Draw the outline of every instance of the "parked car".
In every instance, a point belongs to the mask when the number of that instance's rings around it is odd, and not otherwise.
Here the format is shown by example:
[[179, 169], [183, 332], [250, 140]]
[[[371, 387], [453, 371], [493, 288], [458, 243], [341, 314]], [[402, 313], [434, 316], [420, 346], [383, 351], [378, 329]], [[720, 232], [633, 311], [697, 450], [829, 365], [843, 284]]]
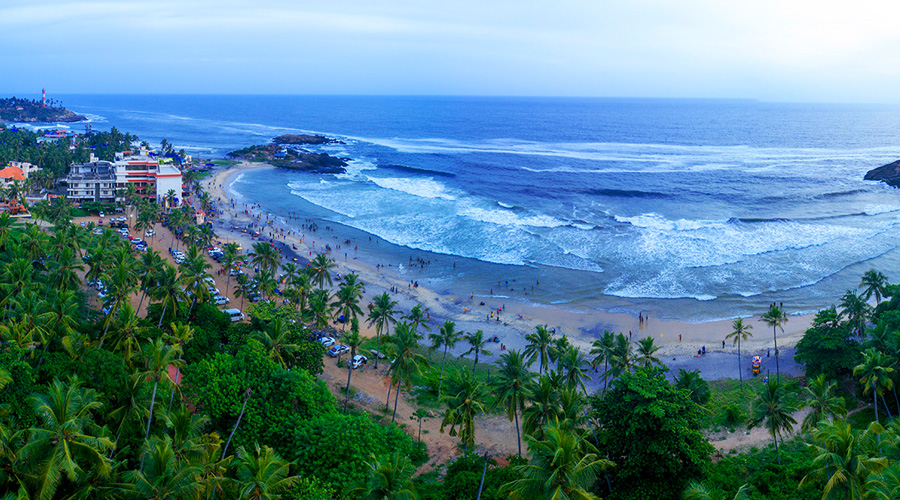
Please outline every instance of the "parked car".
[[333, 357], [337, 357], [344, 354], [348, 353], [350, 351], [349, 347], [343, 344], [339, 344], [341, 345], [336, 345], [331, 347], [327, 352], [328, 356]]
[[310, 334], [310, 340], [316, 341], [326, 336], [326, 333], [322, 331], [318, 331]]
[[86, 225], [85, 221], [81, 221], [80, 223], [80, 227], [85, 227]]
[[363, 355], [358, 354], [353, 357], [350, 363], [351, 369], [359, 369], [362, 365], [367, 364], [367, 357]]
[[101, 235], [103, 232], [104, 231], [100, 228], [94, 228], [92, 231], [93, 234], [97, 235]]
[[145, 233], [145, 237], [149, 238], [153, 236], [154, 236], [155, 232], [154, 230], [150, 230], [146, 232]]
[[336, 340], [332, 337], [326, 336], [318, 340], [326, 347], [329, 347], [335, 344]]
[[131, 243], [134, 245], [140, 245], [144, 244], [144, 241], [142, 239], [138, 238], [135, 238], [131, 240]]
[[216, 305], [224, 305], [230, 302], [230, 299], [224, 296], [220, 295], [216, 295], [213, 299]]
[[98, 292], [97, 297], [102, 300], [106, 298], [107, 296], [107, 294], [105, 290], [100, 290], [102, 291]]
[[101, 211], [102, 212], [98, 212], [100, 213], [98, 214], [100, 218], [101, 218], [105, 217], [105, 213]]

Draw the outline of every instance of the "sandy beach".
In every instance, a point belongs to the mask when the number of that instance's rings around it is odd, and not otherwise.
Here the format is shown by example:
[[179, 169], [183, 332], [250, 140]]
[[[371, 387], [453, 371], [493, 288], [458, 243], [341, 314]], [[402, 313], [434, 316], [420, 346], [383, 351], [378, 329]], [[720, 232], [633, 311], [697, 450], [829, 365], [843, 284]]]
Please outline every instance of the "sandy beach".
[[[351, 248], [340, 228], [321, 220], [314, 221], [318, 229], [312, 233], [301, 229], [303, 222], [313, 223], [299, 214], [287, 224], [253, 206], [245, 205], [241, 197], [233, 191], [231, 185], [239, 174], [250, 169], [275, 168], [268, 165], [243, 163], [232, 168], [216, 171], [200, 183], [222, 211], [222, 216], [214, 221], [214, 228], [221, 242], [236, 241], [246, 253], [255, 241], [249, 234], [238, 229], [250, 226], [282, 245], [285, 261], [295, 258], [300, 262], [330, 248], [329, 254], [338, 263], [333, 274], [357, 273], [365, 284], [364, 304], [383, 292], [388, 292], [405, 313], [420, 302], [430, 313], [429, 325], [435, 330], [447, 320], [453, 321], [458, 331], [483, 331], [486, 338], [498, 337], [499, 342], [488, 347], [492, 354], [481, 359], [490, 364], [501, 352], [501, 344], [508, 349], [524, 349], [524, 337], [539, 325], [547, 325], [587, 352], [600, 332], [607, 330], [628, 335], [635, 341], [651, 335], [661, 348], [658, 355], [675, 372], [680, 368], [700, 370], [705, 379], [737, 377], [737, 348], [727, 341], [723, 347], [722, 342], [731, 329], [731, 321], [715, 321], [697, 324], [657, 319], [651, 316], [642, 323], [638, 317], [595, 310], [588, 306], [566, 309], [546, 305], [538, 306], [508, 298], [496, 299], [476, 295], [458, 296], [437, 293], [426, 279], [414, 286], [392, 266], [380, 266], [357, 257], [357, 246], [378, 244], [353, 240]], [[793, 315], [778, 334], [782, 373], [798, 375], [804, 370], [793, 361], [793, 347], [811, 323], [813, 315]], [[752, 324], [754, 337], [742, 344], [741, 353], [749, 373], [749, 356], [760, 355], [764, 361], [764, 370], [775, 371], [773, 331], [757, 318], [748, 318], [746, 322]], [[465, 351], [466, 347], [458, 344], [455, 355]], [[375, 336], [373, 330], [365, 327], [363, 334]], [[707, 354], [701, 357], [695, 355], [705, 346]], [[485, 280], [484, 288], [488, 289], [493, 285]]]

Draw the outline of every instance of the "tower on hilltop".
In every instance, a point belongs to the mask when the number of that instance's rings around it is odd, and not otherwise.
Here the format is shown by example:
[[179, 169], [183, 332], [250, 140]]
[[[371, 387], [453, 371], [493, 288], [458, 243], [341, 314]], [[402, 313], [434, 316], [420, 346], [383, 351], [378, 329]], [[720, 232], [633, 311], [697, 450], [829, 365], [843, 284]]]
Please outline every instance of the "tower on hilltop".
[[42, 88], [42, 107], [46, 107], [46, 89], [44, 88]]

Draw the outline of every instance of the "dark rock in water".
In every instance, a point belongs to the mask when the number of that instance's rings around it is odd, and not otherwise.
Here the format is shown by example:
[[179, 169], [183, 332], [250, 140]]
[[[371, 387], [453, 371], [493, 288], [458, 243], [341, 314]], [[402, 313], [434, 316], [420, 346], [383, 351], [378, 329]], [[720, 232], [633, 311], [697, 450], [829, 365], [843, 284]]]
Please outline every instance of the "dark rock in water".
[[296, 153], [297, 159], [290, 163], [277, 166], [288, 169], [314, 173], [331, 173], [335, 174], [344, 173], [346, 170], [347, 163], [346, 159], [335, 157], [322, 153]]
[[286, 134], [274, 138], [272, 141], [275, 144], [304, 145], [346, 144], [344, 142], [319, 135], [293, 134]]
[[866, 180], [882, 181], [894, 187], [900, 187], [900, 160], [888, 164], [871, 170], [867, 172], [864, 178]]

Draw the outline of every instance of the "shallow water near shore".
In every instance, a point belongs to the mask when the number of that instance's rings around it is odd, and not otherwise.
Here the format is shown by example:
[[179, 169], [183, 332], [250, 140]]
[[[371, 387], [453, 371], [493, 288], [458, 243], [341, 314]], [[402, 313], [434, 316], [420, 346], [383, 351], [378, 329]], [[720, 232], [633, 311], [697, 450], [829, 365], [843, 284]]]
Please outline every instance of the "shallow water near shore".
[[[155, 144], [164, 136], [177, 147], [204, 154], [219, 154], [285, 133], [312, 132], [339, 138], [347, 144], [306, 148], [352, 159], [346, 175], [314, 175], [274, 170], [246, 171], [234, 187], [249, 201], [282, 216], [295, 211], [340, 225], [339, 233], [354, 240], [373, 262], [383, 262], [409, 280], [428, 280], [432, 288], [458, 296], [494, 294], [529, 303], [634, 314], [649, 310], [657, 317], [692, 322], [759, 314], [770, 302], [783, 302], [790, 312], [812, 312], [837, 301], [846, 289], [856, 288], [862, 273], [873, 266], [896, 280], [900, 203], [899, 191], [861, 179], [867, 170], [900, 157], [900, 109], [896, 106], [860, 106], [687, 100], [198, 96], [71, 96], [64, 100], [71, 109], [92, 116], [98, 129], [115, 125]], [[409, 268], [409, 256], [432, 262], [423, 268]]]

